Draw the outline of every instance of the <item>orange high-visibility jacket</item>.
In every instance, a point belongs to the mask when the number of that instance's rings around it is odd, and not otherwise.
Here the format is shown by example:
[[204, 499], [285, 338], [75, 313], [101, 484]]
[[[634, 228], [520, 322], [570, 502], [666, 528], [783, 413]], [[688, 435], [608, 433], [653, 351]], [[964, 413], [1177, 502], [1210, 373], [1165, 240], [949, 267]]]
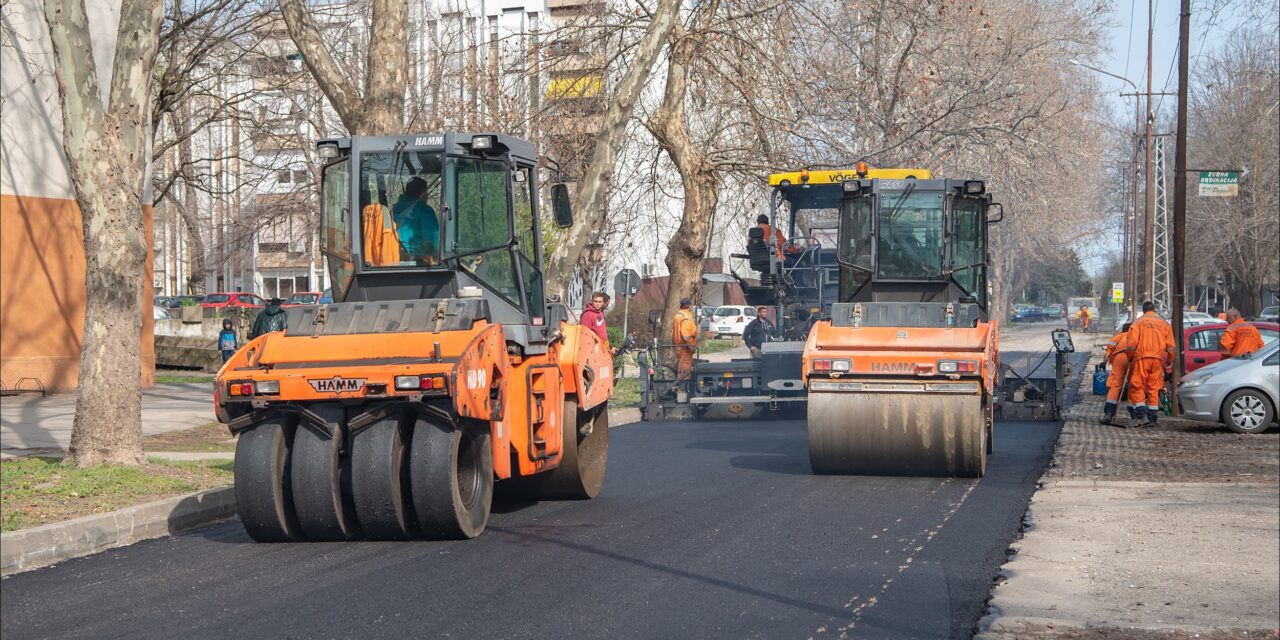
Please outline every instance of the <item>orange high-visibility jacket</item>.
[[362, 210], [362, 227], [364, 258], [366, 264], [377, 266], [394, 265], [400, 263], [400, 245], [395, 224], [386, 206], [374, 203], [366, 205]]
[[1121, 332], [1113, 336], [1113, 338], [1107, 343], [1105, 352], [1107, 361], [1114, 362], [1118, 355], [1125, 354], [1128, 346], [1127, 333]]
[[692, 311], [687, 309], [681, 309], [676, 314], [673, 322], [672, 333], [672, 343], [679, 345], [685, 345], [696, 344], [697, 340], [697, 325], [693, 320]]
[[1223, 353], [1231, 357], [1247, 354], [1262, 348], [1264, 344], [1259, 332], [1252, 324], [1247, 323], [1242, 319], [1238, 318], [1226, 328], [1220, 339], [1220, 348]]
[[1136, 360], [1154, 358], [1163, 361], [1167, 358], [1171, 358], [1176, 347], [1171, 326], [1153, 311], [1145, 313], [1133, 323], [1127, 335], [1127, 344], [1126, 349], [1132, 353], [1132, 358]]
[[778, 259], [783, 259], [783, 248], [786, 241], [785, 237], [779, 229], [773, 228], [769, 224], [763, 223], [756, 225], [764, 231], [764, 240], [766, 243], [770, 242], [770, 236], [773, 235], [776, 242], [775, 252]]

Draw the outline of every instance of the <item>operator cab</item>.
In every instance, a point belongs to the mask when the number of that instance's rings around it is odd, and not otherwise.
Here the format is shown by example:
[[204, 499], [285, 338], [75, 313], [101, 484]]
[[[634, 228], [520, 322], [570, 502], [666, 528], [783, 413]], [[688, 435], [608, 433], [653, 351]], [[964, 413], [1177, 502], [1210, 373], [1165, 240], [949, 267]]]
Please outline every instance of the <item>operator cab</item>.
[[961, 180], [861, 178], [844, 181], [841, 189], [839, 240], [836, 255], [841, 270], [839, 302], [954, 303], [966, 307], [973, 304], [976, 317], [986, 320], [988, 308], [987, 224], [989, 212], [1001, 206], [993, 204], [982, 180]]
[[[532, 143], [500, 134], [447, 133], [320, 140], [316, 150], [324, 162], [321, 179], [321, 248], [325, 255], [335, 303], [456, 299], [466, 290], [479, 291], [489, 320], [508, 327], [508, 339], [524, 345], [545, 340], [548, 311], [543, 285], [538, 158]], [[551, 188], [557, 227], [571, 226], [567, 189], [560, 183]]]

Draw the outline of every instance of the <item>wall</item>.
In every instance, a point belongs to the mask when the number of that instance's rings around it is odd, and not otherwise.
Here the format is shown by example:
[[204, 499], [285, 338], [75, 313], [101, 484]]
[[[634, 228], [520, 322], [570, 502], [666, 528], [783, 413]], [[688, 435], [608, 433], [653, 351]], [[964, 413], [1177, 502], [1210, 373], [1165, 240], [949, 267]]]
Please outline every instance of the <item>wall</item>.
[[[52, 51], [40, 0], [9, 0], [0, 12], [6, 39], [0, 53], [0, 165], [0, 378], [6, 386], [15, 386], [20, 378], [33, 377], [54, 392], [73, 390], [77, 382], [84, 313], [85, 260], [83, 250], [83, 227], [61, 147], [61, 112], [52, 71]], [[107, 93], [118, 18], [118, 2], [86, 1], [93, 41], [92, 54], [99, 67], [103, 94]], [[149, 256], [146, 263], [142, 325], [142, 383], [146, 386], [154, 385], [154, 356], [152, 340], [150, 245], [152, 226], [150, 206], [139, 212], [145, 220]]]

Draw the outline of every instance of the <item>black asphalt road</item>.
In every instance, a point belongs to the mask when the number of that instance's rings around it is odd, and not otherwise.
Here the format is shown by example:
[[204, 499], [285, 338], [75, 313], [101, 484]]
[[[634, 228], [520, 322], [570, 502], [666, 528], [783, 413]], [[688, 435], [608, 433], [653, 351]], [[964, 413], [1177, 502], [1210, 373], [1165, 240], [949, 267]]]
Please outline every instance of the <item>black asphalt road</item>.
[[96, 637], [177, 638], [327, 638], [406, 637], [455, 638], [969, 638], [1057, 436], [1057, 423], [999, 423], [988, 476], [981, 480], [811, 476], [802, 421], [738, 423], [645, 423], [613, 429], [609, 475], [603, 494], [595, 501], [497, 505], [486, 534], [468, 542], [254, 544], [236, 522], [134, 545], [0, 581], [0, 634], [4, 639]]

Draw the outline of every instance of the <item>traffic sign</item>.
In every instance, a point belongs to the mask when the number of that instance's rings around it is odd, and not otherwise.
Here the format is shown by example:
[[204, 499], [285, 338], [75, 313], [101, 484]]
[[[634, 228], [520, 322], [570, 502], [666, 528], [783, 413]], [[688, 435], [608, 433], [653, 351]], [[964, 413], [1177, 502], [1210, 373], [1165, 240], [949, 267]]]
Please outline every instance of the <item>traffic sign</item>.
[[641, 281], [639, 274], [635, 271], [631, 269], [623, 269], [615, 276], [614, 285], [614, 290], [617, 295], [626, 296], [633, 296], [637, 294], [640, 287]]
[[1114, 282], [1111, 292], [1111, 301], [1115, 304], [1121, 304], [1124, 300], [1124, 282]]
[[1199, 171], [1198, 195], [1204, 197], [1238, 197], [1239, 173], [1234, 171]]

